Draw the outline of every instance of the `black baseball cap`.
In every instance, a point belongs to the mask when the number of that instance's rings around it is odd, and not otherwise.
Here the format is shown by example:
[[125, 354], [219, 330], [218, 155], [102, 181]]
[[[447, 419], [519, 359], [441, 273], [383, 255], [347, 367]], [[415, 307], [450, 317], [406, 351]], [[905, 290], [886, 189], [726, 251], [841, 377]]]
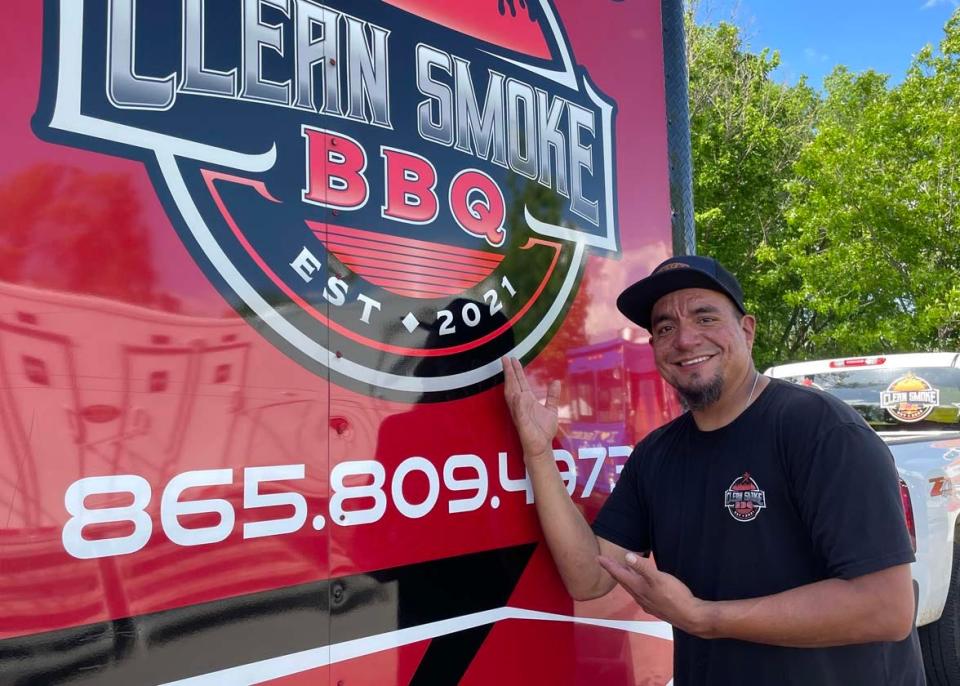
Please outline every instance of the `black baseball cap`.
[[626, 317], [649, 331], [651, 327], [651, 313], [654, 305], [661, 297], [678, 290], [689, 288], [701, 288], [717, 291], [729, 297], [742, 314], [746, 314], [741, 287], [736, 278], [715, 259], [703, 256], [676, 256], [668, 259], [657, 266], [649, 276], [635, 283], [622, 292], [617, 301], [617, 307]]

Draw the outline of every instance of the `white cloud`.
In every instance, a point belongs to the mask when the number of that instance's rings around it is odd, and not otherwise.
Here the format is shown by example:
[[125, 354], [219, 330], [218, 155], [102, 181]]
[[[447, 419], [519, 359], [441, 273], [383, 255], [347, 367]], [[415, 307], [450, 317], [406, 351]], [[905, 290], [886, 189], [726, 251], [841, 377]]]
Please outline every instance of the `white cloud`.
[[930, 9], [942, 5], [951, 5], [955, 8], [960, 6], [960, 0], [928, 0], [923, 4], [922, 9]]
[[804, 49], [804, 56], [808, 62], [817, 62], [821, 63], [825, 62], [830, 58], [827, 54], [810, 47]]

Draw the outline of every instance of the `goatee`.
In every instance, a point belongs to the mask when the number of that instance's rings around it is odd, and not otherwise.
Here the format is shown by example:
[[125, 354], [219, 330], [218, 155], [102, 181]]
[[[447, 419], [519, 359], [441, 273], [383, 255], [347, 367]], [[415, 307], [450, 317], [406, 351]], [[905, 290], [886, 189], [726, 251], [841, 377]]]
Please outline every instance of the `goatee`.
[[722, 376], [716, 375], [702, 386], [690, 388], [677, 387], [681, 402], [685, 409], [697, 411], [705, 409], [714, 403], [718, 401], [722, 393], [724, 383]]

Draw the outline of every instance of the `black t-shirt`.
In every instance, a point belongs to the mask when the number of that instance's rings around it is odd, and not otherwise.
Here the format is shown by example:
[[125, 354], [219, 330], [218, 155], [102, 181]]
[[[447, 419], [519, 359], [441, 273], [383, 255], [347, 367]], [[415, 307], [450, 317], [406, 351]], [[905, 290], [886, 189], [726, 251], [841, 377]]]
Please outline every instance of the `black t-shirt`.
[[[652, 551], [659, 569], [678, 577], [701, 600], [729, 600], [765, 596], [828, 578], [849, 579], [914, 560], [900, 498], [897, 472], [888, 448], [851, 408], [829, 395], [774, 379], [751, 406], [730, 424], [708, 433], [699, 430], [689, 412], [652, 433], [635, 448], [614, 490], [593, 524], [596, 535], [632, 551]], [[924, 679], [916, 632], [902, 642], [875, 643], [827, 648], [786, 648], [728, 639], [704, 640], [675, 629], [674, 675], [677, 686], [733, 684], [819, 686], [923, 686]]]

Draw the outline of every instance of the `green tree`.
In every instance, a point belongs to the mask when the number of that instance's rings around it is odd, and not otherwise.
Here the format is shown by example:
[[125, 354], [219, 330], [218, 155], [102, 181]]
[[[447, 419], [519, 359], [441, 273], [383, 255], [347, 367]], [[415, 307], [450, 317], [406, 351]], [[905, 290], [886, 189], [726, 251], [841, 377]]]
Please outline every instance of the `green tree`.
[[823, 94], [815, 93], [802, 79], [795, 87], [776, 83], [769, 76], [779, 61], [776, 52], [749, 53], [733, 25], [702, 26], [688, 17], [691, 125], [698, 252], [717, 256], [740, 277], [760, 324], [754, 357], [761, 366], [783, 361], [880, 352], [956, 349], [960, 344], [960, 258], [957, 205], [960, 200], [960, 10], [948, 22], [938, 52], [928, 46], [919, 53], [902, 84], [891, 89], [885, 76], [869, 71], [857, 75], [840, 66], [826, 79]]
[[[786, 184], [792, 179], [792, 169], [802, 150], [814, 136], [814, 122], [818, 106], [818, 95], [803, 80], [793, 86], [776, 83], [769, 76], [779, 63], [779, 54], [766, 50], [756, 54], [745, 49], [737, 27], [725, 22], [715, 26], [695, 24], [693, 9], [687, 14], [687, 38], [695, 217], [699, 253], [715, 256], [740, 278], [748, 298], [749, 310], [759, 313], [762, 323], [769, 319], [778, 320], [789, 316], [789, 307], [780, 300], [783, 284], [758, 268], [757, 248], [778, 242], [786, 228], [784, 211], [790, 199]], [[756, 349], [761, 352], [775, 347], [772, 329], [761, 325]]]
[[767, 318], [769, 333], [758, 356], [766, 362], [879, 352], [917, 351], [956, 348], [960, 342], [960, 256], [957, 211], [960, 194], [960, 11], [948, 22], [938, 55], [928, 46], [917, 56], [902, 85], [888, 89], [886, 77], [871, 71], [856, 75], [839, 66], [825, 81], [825, 95], [818, 111], [815, 138], [803, 149], [787, 187], [790, 199], [785, 212], [786, 230], [754, 251], [765, 279], [782, 288], [780, 300], [791, 308], [789, 318]]

